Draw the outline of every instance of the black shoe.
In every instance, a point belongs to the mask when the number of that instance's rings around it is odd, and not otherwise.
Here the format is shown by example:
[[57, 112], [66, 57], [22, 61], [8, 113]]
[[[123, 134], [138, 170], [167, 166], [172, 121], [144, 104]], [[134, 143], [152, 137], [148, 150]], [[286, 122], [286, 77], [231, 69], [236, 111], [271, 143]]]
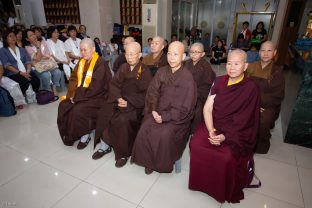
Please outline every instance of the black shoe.
[[91, 139], [91, 137], [89, 136], [86, 142], [81, 142], [80, 140], [77, 146], [77, 150], [78, 148], [80, 150], [85, 148], [85, 146], [86, 148], [88, 144]]
[[115, 164], [116, 167], [119, 168], [123, 167], [127, 162], [128, 159], [126, 158], [121, 158], [117, 160]]
[[96, 160], [99, 159], [105, 155], [111, 152], [112, 151], [110, 147], [109, 146], [106, 150], [100, 149], [95, 152], [92, 156], [92, 159]]

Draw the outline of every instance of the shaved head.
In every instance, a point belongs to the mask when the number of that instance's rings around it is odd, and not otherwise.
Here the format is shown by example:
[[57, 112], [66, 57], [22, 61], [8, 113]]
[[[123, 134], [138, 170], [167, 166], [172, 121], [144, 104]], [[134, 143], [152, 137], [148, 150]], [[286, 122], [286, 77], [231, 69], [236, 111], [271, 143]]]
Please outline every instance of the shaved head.
[[126, 48], [126, 52], [129, 50], [131, 50], [136, 52], [140, 52], [141, 50], [141, 45], [137, 42], [131, 42], [127, 44], [127, 46], [128, 50]]
[[261, 44], [261, 48], [260, 49], [263, 47], [268, 46], [272, 48], [274, 51], [276, 48], [275, 44], [271, 41], [266, 41]]
[[89, 38], [84, 38], [80, 43], [80, 45], [85, 44], [89, 47], [91, 47], [89, 48], [95, 47], [94, 41]]
[[176, 41], [172, 42], [169, 46], [168, 50], [169, 52], [170, 48], [177, 48], [180, 52], [181, 50], [183, 54], [185, 49], [184, 46], [184, 44], [182, 42], [178, 41]]
[[192, 44], [190, 48], [191, 49], [196, 47], [196, 49], [202, 51], [203, 52], [204, 51], [204, 47], [202, 43], [197, 42], [193, 44]]
[[167, 59], [172, 71], [174, 72], [179, 69], [182, 65], [182, 61], [184, 60], [186, 55], [185, 56], [184, 49], [184, 45], [183, 43], [178, 41], [173, 41], [169, 46], [167, 55]]
[[152, 40], [151, 45], [151, 53], [156, 55], [160, 54], [163, 49], [165, 45], [164, 44], [165, 42], [163, 38], [159, 36], [155, 36]]
[[233, 51], [229, 52], [228, 57], [229, 60], [232, 56], [240, 56], [243, 62], [246, 62], [247, 60], [247, 56], [246, 52], [240, 49], [234, 49], [236, 50], [231, 50]]
[[152, 40], [158, 41], [162, 44], [164, 45], [164, 38], [160, 36], [155, 36], [155, 38], [154, 36]]
[[131, 42], [129, 43], [128, 43], [126, 48], [125, 49], [125, 56], [128, 64], [133, 67], [138, 63], [142, 55], [141, 51], [141, 47], [139, 43], [135, 42]]

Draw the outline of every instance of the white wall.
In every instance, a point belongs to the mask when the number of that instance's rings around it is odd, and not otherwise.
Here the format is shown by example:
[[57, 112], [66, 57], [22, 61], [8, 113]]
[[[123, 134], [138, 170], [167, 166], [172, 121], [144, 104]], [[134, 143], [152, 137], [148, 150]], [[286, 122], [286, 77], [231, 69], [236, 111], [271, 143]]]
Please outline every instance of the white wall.
[[120, 0], [113, 0], [112, 4], [113, 3], [112, 9], [113, 11], [112, 17], [113, 19], [113, 23], [117, 23], [119, 24], [121, 23], [120, 14]]

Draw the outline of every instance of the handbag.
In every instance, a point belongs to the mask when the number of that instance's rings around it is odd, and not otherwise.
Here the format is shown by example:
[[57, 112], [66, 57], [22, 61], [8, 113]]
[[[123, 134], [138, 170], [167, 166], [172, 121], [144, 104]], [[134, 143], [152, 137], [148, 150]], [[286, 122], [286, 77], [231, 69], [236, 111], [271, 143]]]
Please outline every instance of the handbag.
[[44, 57], [43, 59], [38, 62], [34, 62], [33, 64], [36, 70], [40, 73], [47, 71], [53, 70], [58, 68], [58, 65], [56, 61], [51, 57]]
[[[261, 187], [261, 182], [257, 176], [256, 177], [255, 170], [255, 165], [253, 157], [252, 157], [248, 160], [247, 165], [247, 175], [245, 188], [257, 188]], [[258, 183], [256, 184], [251, 184], [254, 177], [258, 180]]]
[[54, 95], [54, 93], [50, 91], [46, 90], [39, 90], [36, 94], [37, 103], [40, 105], [44, 105], [55, 101], [59, 99], [59, 97]]

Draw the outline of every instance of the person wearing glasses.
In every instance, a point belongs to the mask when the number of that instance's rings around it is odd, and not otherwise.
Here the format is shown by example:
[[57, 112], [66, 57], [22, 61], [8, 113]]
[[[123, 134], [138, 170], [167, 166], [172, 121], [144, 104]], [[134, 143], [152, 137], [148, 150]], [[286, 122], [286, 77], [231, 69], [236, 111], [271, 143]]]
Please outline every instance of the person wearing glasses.
[[195, 43], [191, 45], [191, 46], [189, 54], [190, 55], [190, 59], [185, 62], [185, 65], [187, 69], [189, 69], [192, 74], [197, 86], [197, 101], [195, 109], [195, 115], [192, 123], [191, 134], [195, 131], [196, 128], [199, 123], [203, 122], [203, 107], [208, 96], [212, 84], [216, 77], [216, 75], [208, 61], [204, 58], [205, 54], [204, 47], [202, 43]]
[[102, 107], [98, 114], [95, 136], [95, 145], [100, 142], [100, 148], [93, 154], [92, 158], [96, 160], [111, 152], [111, 148], [114, 150], [116, 163], [115, 166], [119, 168], [124, 166], [131, 155], [133, 144], [143, 116], [143, 111], [145, 104], [145, 95], [149, 84], [152, 78], [150, 71], [146, 66], [141, 63], [140, 59], [142, 55], [140, 43], [132, 42], [125, 47], [125, 52], [124, 54], [127, 62], [122, 65], [114, 76], [110, 84], [109, 98]]

